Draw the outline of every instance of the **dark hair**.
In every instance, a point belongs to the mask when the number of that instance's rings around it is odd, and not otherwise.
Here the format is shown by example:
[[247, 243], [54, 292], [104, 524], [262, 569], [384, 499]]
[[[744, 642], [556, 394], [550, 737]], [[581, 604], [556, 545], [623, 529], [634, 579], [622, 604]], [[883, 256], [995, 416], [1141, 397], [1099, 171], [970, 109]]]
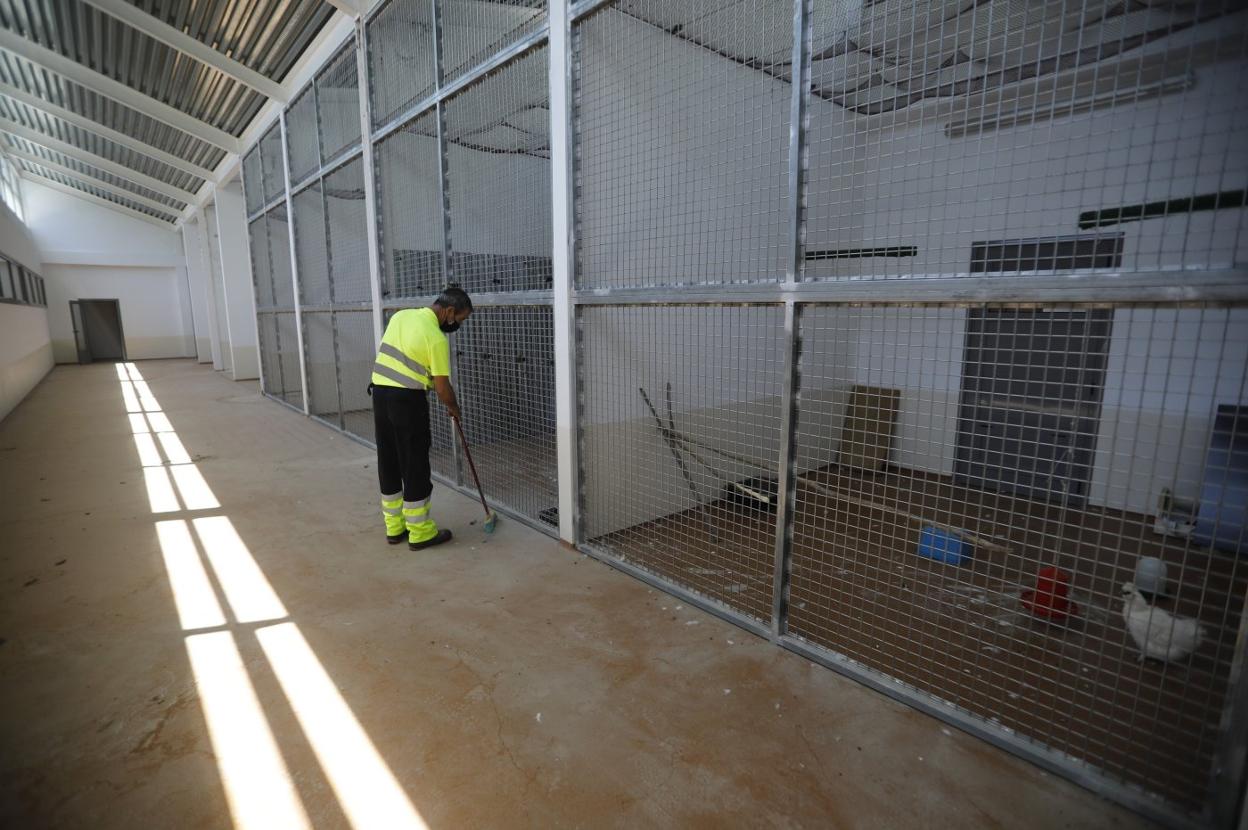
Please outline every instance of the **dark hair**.
[[467, 292], [456, 286], [447, 286], [434, 302], [433, 305], [454, 310], [456, 312], [473, 311], [472, 303]]

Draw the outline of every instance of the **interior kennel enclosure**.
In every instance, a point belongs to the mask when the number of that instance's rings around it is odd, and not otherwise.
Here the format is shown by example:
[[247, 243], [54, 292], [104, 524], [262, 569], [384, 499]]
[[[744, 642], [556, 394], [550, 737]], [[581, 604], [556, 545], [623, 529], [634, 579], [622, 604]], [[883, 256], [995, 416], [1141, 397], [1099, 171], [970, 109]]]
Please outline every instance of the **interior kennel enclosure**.
[[[367, 381], [386, 315], [427, 301], [448, 281], [471, 291], [478, 311], [452, 342], [455, 379], [487, 491], [508, 514], [745, 628], [1173, 825], [1230, 825], [1242, 798], [1248, 702], [1244, 678], [1248, 475], [1248, 141], [1248, 9], [1240, 0], [1031, 2], [1015, 0], [582, 0], [389, 0], [378, 5], [243, 160], [264, 392], [367, 443], [372, 440]], [[1166, 563], [1170, 590], [1152, 597], [1153, 612], [1197, 620], [1203, 636], [1191, 652], [1143, 663], [1124, 617], [1121, 588], [1146, 556]], [[435, 403], [435, 469], [443, 482], [464, 488], [464, 471], [445, 415]]]

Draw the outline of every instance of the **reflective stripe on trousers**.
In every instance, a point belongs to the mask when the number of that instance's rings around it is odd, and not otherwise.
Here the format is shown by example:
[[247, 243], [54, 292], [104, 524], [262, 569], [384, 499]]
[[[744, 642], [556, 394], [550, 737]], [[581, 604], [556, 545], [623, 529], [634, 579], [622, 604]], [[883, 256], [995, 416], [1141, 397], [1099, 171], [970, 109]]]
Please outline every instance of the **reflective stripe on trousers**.
[[408, 532], [410, 542], [419, 542], [431, 539], [437, 535], [437, 527], [431, 516], [431, 497], [420, 501], [403, 501], [402, 506], [402, 511]]
[[406, 527], [402, 511], [403, 501], [403, 493], [399, 492], [394, 494], [382, 494], [381, 499], [382, 512], [388, 536], [397, 536], [405, 531]]

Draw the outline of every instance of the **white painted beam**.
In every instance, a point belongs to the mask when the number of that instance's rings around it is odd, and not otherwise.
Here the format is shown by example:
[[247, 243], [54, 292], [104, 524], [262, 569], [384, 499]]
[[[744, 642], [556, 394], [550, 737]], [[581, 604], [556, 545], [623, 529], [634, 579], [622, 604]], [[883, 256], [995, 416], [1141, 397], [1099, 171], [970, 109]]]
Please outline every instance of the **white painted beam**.
[[327, 3], [345, 15], [351, 18], [359, 16], [361, 12], [360, 8], [350, 0], [325, 0]]
[[105, 126], [91, 119], [47, 101], [35, 95], [0, 81], [0, 94], [62, 121], [90, 132], [181, 171], [210, 181], [214, 180], [214, 172]]
[[49, 170], [63, 174], [108, 191], [116, 195], [157, 210], [170, 214], [170, 222], [174, 221], [180, 214], [180, 209], [118, 187], [98, 177], [82, 171], [41, 158], [35, 155], [11, 148], [4, 151], [11, 157], [21, 159]]
[[20, 174], [22, 178], [35, 183], [99, 205], [127, 216], [141, 220], [167, 231], [176, 232], [173, 224], [110, 201], [94, 195], [60, 183], [24, 169]]
[[270, 98], [283, 102], [287, 101], [286, 94], [281, 85], [163, 21], [122, 0], [83, 0], [88, 4], [182, 53], [216, 69], [231, 78]]
[[238, 139], [229, 133], [142, 93], [126, 85], [8, 30], [0, 29], [0, 49], [10, 52], [113, 100], [193, 136], [230, 152], [237, 153], [240, 148]]
[[0, 118], [0, 132], [11, 134], [96, 167], [130, 181], [184, 202], [194, 201], [195, 194], [173, 186], [161, 180], [136, 171], [131, 168], [91, 153], [66, 142], [61, 141], [8, 119]]

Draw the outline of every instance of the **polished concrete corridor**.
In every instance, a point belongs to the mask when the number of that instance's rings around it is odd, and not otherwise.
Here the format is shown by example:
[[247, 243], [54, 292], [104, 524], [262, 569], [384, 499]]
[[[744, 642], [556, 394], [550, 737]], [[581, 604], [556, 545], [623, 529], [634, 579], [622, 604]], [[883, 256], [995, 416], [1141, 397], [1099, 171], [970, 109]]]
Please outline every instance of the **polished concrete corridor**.
[[382, 538], [370, 450], [190, 360], [134, 363], [134, 374], [110, 364], [57, 367], [0, 428], [0, 827], [28, 828], [769, 827], [902, 828], [988, 827], [1121, 828], [1143, 826], [1143, 820], [1071, 784], [651, 589], [504, 517], [492, 538], [474, 525], [480, 505], [436, 487], [434, 513], [458, 535], [451, 546], [418, 555], [388, 547]]

